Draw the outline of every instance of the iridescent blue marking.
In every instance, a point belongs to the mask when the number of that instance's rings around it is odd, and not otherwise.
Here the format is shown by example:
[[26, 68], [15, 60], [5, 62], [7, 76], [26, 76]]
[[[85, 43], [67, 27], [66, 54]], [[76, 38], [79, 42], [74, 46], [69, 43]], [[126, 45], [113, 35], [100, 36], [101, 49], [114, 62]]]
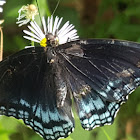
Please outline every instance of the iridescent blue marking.
[[18, 113], [19, 111], [19, 116], [18, 114], [19, 117], [24, 118], [24, 114], [23, 110], [19, 110]]
[[57, 132], [56, 134], [55, 132], [55, 137], [59, 137], [59, 132]]
[[51, 120], [55, 121], [59, 121], [60, 120], [59, 117], [57, 110], [54, 110], [54, 112], [51, 112], [49, 109], [48, 113], [51, 119]]
[[94, 120], [90, 126], [91, 126], [92, 129], [95, 125], [95, 121]]
[[[37, 116], [39, 119], [41, 114], [41, 107], [40, 106], [37, 106], [37, 108], [35, 108], [34, 114], [35, 113], [35, 116]], [[36, 107], [36, 106], [35, 106]]]
[[65, 133], [61, 132], [60, 133], [61, 136], [65, 136]]
[[107, 94], [103, 91], [99, 91], [99, 94], [103, 96], [103, 97], [107, 97]]
[[100, 122], [103, 124], [107, 121], [105, 119]]
[[46, 108], [46, 111], [41, 110], [42, 121], [45, 123], [49, 123], [50, 121], [48, 112], [48, 108]]
[[[89, 104], [85, 104], [84, 100], [81, 100], [82, 107], [85, 113], [86, 111], [87, 115], [91, 110], [89, 106]], [[91, 105], [91, 102], [90, 103]]]
[[88, 124], [88, 119], [84, 119], [83, 122], [83, 124]]
[[13, 108], [10, 108], [9, 111], [13, 112], [17, 111]]
[[89, 124], [93, 124], [92, 123], [94, 120], [94, 116], [93, 118], [94, 114], [93, 116], [89, 118]]
[[29, 114], [26, 110], [24, 113], [25, 116], [29, 116]]
[[105, 117], [104, 113], [100, 115], [100, 119], [103, 120]]
[[96, 113], [94, 116], [95, 121], [97, 119], [98, 121], [99, 117]]
[[109, 86], [114, 87], [114, 83], [111, 81], [109, 81]]
[[95, 124], [101, 124], [101, 121], [99, 120], [94, 121], [97, 123]]
[[43, 128], [42, 124], [38, 123], [40, 122], [34, 121], [35, 126], [39, 127], [39, 128], [43, 129]]
[[85, 113], [82, 111], [79, 112], [79, 117], [82, 118], [85, 116]]
[[107, 118], [108, 122], [111, 122], [112, 121], [112, 117], [108, 117], [110, 118]]
[[99, 110], [105, 107], [104, 106], [104, 105], [101, 99], [99, 97], [94, 101], [93, 102], [94, 104], [96, 109]]
[[26, 101], [22, 99], [21, 98], [19, 103], [23, 106], [25, 105], [26, 107], [30, 108], [30, 104]]
[[111, 91], [111, 87], [108, 85], [107, 85], [105, 90], [108, 94], [109, 91]]
[[115, 108], [118, 109], [119, 107], [118, 103], [117, 105], [116, 103]]
[[51, 135], [50, 137], [51, 139], [55, 139], [55, 137]]
[[106, 118], [110, 116], [110, 112], [105, 112], [105, 114]]
[[44, 132], [47, 134], [53, 135], [53, 133], [52, 129], [48, 129], [44, 128]]

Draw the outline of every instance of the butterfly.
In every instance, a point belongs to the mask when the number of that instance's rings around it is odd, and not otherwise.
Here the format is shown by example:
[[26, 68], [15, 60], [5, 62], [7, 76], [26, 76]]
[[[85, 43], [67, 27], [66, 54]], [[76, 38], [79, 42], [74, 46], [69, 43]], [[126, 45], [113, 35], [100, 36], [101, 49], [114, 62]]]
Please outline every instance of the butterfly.
[[[23, 119], [26, 124], [32, 127], [35, 131], [40, 133], [44, 139], [57, 139], [60, 137], [67, 137], [74, 128], [74, 119], [71, 110], [72, 101], [71, 98], [73, 97], [80, 120], [83, 128], [89, 130], [99, 126], [112, 123], [121, 104], [127, 100], [127, 95], [140, 85], [140, 44], [126, 41], [103, 39], [90, 39], [86, 40], [80, 40], [64, 44], [54, 48], [48, 45], [48, 49], [41, 47], [28, 48], [20, 51], [4, 59], [0, 64], [0, 114], [8, 116], [13, 116], [19, 119]], [[53, 59], [53, 62], [49, 62]]]
[[[140, 43], [110, 39], [77, 39], [77, 35], [72, 25], [66, 24], [67, 30], [63, 26], [59, 31], [58, 28], [52, 28], [52, 16], [47, 23], [51, 23], [47, 29], [43, 18], [44, 33], [43, 33], [35, 22], [31, 22], [32, 26], [28, 26], [29, 29], [35, 33], [33, 34], [28, 31], [24, 31], [27, 35], [34, 36], [34, 38], [27, 36], [24, 37], [39, 43], [43, 47], [28, 47], [6, 58], [0, 62], [0, 115], [13, 116], [18, 119], [21, 119], [35, 131], [39, 133], [45, 140], [55, 140], [66, 137], [73, 131], [75, 126], [72, 111], [72, 99], [73, 99], [82, 127], [87, 130], [91, 130], [96, 127], [108, 124], [112, 124], [117, 113], [122, 103], [126, 102], [128, 95], [140, 85]], [[61, 21], [57, 18], [56, 25]], [[69, 38], [70, 34], [72, 38]]]

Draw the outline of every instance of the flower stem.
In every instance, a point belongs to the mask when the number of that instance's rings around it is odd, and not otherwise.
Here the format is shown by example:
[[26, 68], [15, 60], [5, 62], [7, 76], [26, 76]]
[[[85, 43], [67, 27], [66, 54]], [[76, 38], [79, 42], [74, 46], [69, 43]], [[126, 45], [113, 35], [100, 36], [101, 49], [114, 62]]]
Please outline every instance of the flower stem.
[[101, 128], [105, 135], [108, 140], [111, 140], [110, 136], [109, 136], [103, 127], [101, 127]]
[[31, 46], [34, 46], [34, 41], [31, 41]]

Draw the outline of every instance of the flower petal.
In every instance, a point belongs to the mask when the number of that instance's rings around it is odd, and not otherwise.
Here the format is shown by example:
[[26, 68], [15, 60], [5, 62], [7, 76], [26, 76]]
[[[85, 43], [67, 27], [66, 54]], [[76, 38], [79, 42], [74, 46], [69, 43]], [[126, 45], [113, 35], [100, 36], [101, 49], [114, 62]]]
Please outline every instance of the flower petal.
[[49, 25], [50, 23], [50, 33], [52, 33], [53, 27], [53, 16], [51, 16], [50, 21]]
[[30, 48], [36, 47], [34, 46], [25, 46], [25, 49]]
[[47, 33], [46, 22], [44, 17], [43, 16], [42, 20], [43, 28], [46, 36]]
[[54, 23], [52, 35], [53, 34], [54, 36], [57, 29], [56, 27], [57, 27], [58, 22], [59, 18], [56, 16]]
[[39, 33], [35, 31], [37, 30], [34, 30], [31, 26], [27, 26], [31, 31], [31, 32], [35, 34], [39, 39], [39, 40], [43, 39], [37, 34]]
[[34, 34], [26, 30], [23, 30], [24, 33], [40, 41], [40, 38]]
[[35, 42], [39, 43], [41, 42], [31, 37], [27, 36], [23, 36], [24, 38]]
[[63, 32], [67, 32], [66, 28], [68, 27], [69, 23], [69, 21], [67, 21], [59, 31], [58, 34], [61, 34]]
[[31, 26], [36, 30], [37, 33], [38, 31], [38, 36], [39, 36], [43, 39], [45, 36], [41, 29], [40, 28], [35, 21], [34, 22], [30, 22]]

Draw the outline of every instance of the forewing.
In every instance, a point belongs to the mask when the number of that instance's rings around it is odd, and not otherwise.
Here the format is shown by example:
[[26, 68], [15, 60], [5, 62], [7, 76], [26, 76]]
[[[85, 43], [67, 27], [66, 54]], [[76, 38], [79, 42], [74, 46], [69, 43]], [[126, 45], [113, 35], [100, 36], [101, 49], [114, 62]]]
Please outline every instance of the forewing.
[[33, 128], [37, 132], [46, 140], [55, 140], [61, 137], [67, 137], [69, 133], [73, 131], [74, 125], [74, 121], [72, 117], [71, 110], [71, 101], [68, 93], [66, 97], [65, 101], [62, 107], [57, 108], [57, 90], [55, 86], [56, 85], [54, 76], [55, 74], [52, 69], [51, 65], [47, 64], [47, 59], [45, 49], [40, 47], [25, 49], [15, 54], [0, 62], [0, 114], [2, 115], [13, 116], [19, 119], [23, 119], [25, 123]]
[[140, 85], [140, 44], [126, 41], [113, 40], [97, 39], [92, 39], [88, 40], [82, 40], [59, 46], [59, 52], [65, 59], [65, 64], [67, 68], [69, 75], [72, 75], [67, 79], [69, 79], [69, 83], [71, 87], [76, 104], [79, 115], [82, 125], [86, 129], [92, 129], [97, 126], [108, 124], [112, 123], [117, 112], [122, 102], [126, 101], [127, 95]]

